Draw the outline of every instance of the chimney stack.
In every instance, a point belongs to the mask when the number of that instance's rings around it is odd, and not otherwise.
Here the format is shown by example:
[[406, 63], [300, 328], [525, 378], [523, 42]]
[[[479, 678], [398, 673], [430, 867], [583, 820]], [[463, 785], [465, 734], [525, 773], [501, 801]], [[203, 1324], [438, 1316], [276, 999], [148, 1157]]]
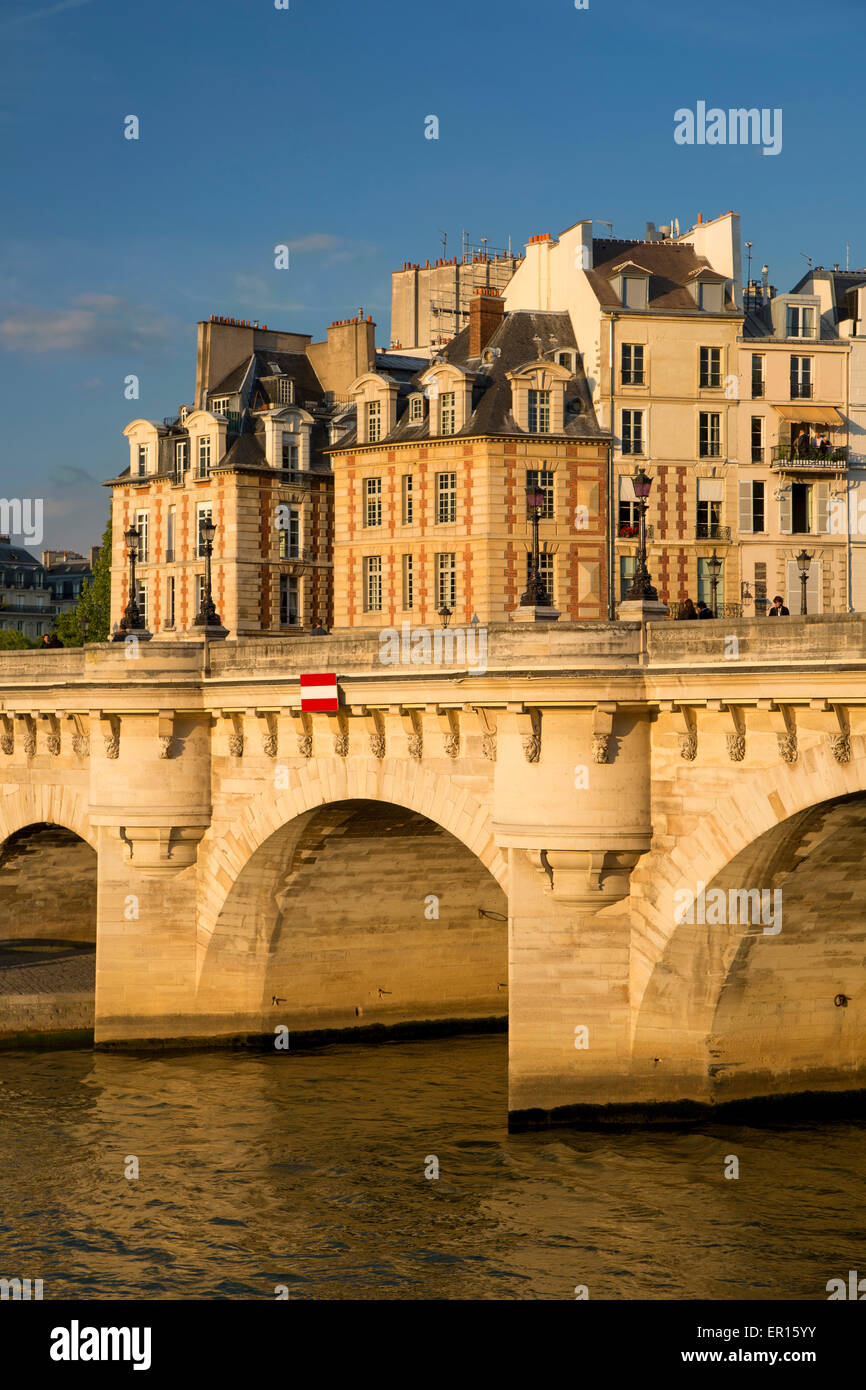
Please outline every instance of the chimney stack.
[[490, 286], [483, 286], [475, 289], [469, 304], [469, 358], [478, 357], [497, 330], [504, 318], [505, 306], [499, 290]]

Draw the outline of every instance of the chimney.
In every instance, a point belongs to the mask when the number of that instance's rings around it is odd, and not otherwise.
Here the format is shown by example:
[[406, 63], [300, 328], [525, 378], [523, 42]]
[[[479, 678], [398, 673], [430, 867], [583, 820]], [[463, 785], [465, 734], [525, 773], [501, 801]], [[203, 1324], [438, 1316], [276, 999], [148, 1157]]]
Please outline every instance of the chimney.
[[505, 309], [504, 302], [498, 289], [488, 286], [477, 287], [469, 303], [469, 358], [478, 357], [503, 321]]

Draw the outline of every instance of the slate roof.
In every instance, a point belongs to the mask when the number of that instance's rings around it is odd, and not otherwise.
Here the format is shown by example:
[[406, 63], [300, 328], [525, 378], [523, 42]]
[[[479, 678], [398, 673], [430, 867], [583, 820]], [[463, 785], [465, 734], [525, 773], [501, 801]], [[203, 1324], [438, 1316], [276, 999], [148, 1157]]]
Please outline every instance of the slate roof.
[[306, 354], [298, 353], [257, 350], [235, 367], [221, 382], [209, 389], [208, 397], [238, 393], [247, 376], [252, 360], [254, 364], [253, 371], [254, 391], [257, 385], [264, 395], [269, 395], [267, 388], [260, 385], [261, 377], [274, 377], [274, 367], [295, 382], [295, 401], [302, 404], [305, 399], [318, 399], [323, 395], [323, 389]]
[[[448, 438], [484, 435], [517, 435], [529, 433], [518, 425], [512, 411], [511, 387], [506, 375], [539, 359], [539, 341], [541, 357], [557, 349], [577, 349], [570, 317], [566, 312], [514, 311], [506, 315], [485, 347], [499, 352], [489, 361], [469, 356], [469, 327], [462, 329], [437, 356], [476, 375], [472, 401], [472, 413], [465, 426]], [[607, 433], [599, 428], [582, 366], [578, 365], [578, 370], [567, 385], [565, 435], [574, 438], [608, 438]], [[442, 437], [430, 431], [429, 409], [422, 421], [410, 422], [407, 396], [423, 389], [419, 379], [431, 364], [425, 362], [424, 368], [398, 390], [396, 427], [380, 443], [405, 443]], [[357, 446], [357, 428], [352, 428], [332, 446], [331, 452]]]
[[[608, 308], [622, 307], [612, 283], [617, 268], [629, 260], [649, 273], [648, 309], [669, 311], [683, 309], [699, 312], [689, 286], [699, 271], [709, 271], [718, 279], [727, 278], [716, 273], [705, 257], [699, 256], [691, 245], [672, 241], [651, 242], [605, 238], [593, 238], [593, 269], [585, 272], [601, 306]], [[729, 295], [724, 302], [724, 312], [739, 316], [740, 312]]]

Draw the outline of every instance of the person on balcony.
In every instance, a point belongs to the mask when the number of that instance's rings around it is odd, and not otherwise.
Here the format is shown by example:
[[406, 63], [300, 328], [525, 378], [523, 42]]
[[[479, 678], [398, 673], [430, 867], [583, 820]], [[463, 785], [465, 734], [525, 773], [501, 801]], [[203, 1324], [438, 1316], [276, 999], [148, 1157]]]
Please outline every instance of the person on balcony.
[[769, 617], [790, 616], [790, 610], [785, 606], [781, 595], [774, 596], [772, 607], [771, 605], [766, 615]]
[[801, 430], [794, 441], [792, 448], [792, 457], [804, 457], [808, 455], [809, 449], [809, 441], [808, 436], [804, 430]]

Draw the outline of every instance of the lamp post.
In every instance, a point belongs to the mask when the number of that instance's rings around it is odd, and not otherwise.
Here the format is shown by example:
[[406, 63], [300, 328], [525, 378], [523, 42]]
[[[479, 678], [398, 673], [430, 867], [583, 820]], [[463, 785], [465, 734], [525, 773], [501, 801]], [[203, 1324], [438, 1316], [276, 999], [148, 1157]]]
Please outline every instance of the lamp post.
[[113, 641], [123, 641], [129, 631], [141, 631], [143, 627], [140, 611], [136, 602], [135, 569], [140, 539], [140, 533], [133, 523], [123, 534], [129, 560], [129, 598], [119, 627], [113, 636]]
[[801, 615], [807, 615], [807, 583], [811, 560], [813, 556], [806, 552], [805, 547], [800, 551], [796, 559], [800, 571], [801, 591]]
[[637, 563], [633, 579], [626, 596], [627, 600], [643, 600], [658, 601], [658, 592], [651, 583], [647, 565], [646, 532], [646, 514], [648, 507], [647, 501], [652, 485], [652, 479], [637, 465], [632, 481], [639, 510], [639, 545]]
[[447, 605], [443, 598], [443, 603], [438, 611], [438, 615], [443, 629], [447, 629], [449, 625], [452, 615], [452, 611]]
[[527, 517], [533, 524], [533, 544], [529, 582], [520, 602], [520, 607], [529, 606], [552, 607], [552, 600], [547, 591], [540, 569], [539, 530], [540, 521], [545, 509], [545, 492], [536, 485], [528, 485], [525, 490], [527, 510]]
[[212, 596], [211, 573], [211, 562], [213, 551], [213, 544], [216, 532], [216, 526], [209, 517], [204, 517], [200, 523], [199, 532], [200, 538], [203, 545], [206, 565], [204, 586], [202, 598], [201, 609], [194, 621], [194, 626], [213, 627], [221, 627], [221, 619], [216, 611]]
[[707, 561], [707, 568], [709, 572], [711, 589], [711, 605], [714, 618], [718, 616], [717, 593], [718, 584], [723, 561], [717, 556], [715, 549]]

